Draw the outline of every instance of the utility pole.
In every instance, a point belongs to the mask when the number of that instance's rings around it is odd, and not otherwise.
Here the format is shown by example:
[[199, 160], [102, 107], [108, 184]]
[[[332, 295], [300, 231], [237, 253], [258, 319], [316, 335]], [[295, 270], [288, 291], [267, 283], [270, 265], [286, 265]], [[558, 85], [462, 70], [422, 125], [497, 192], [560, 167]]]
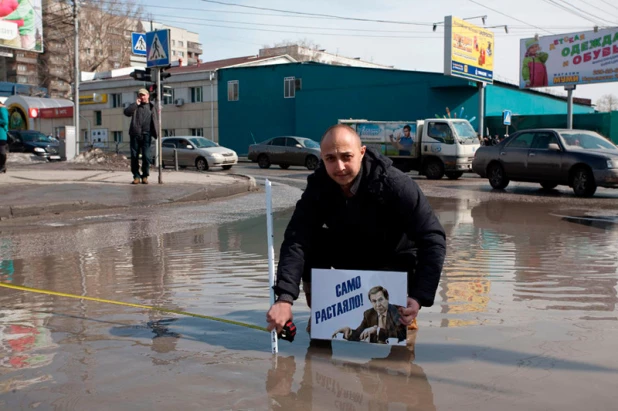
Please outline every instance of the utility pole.
[[79, 95], [80, 74], [79, 57], [79, 21], [78, 17], [79, 13], [79, 0], [74, 0], [74, 66], [74, 121], [76, 141], [76, 155], [79, 155], [79, 142], [81, 131], [80, 132]]

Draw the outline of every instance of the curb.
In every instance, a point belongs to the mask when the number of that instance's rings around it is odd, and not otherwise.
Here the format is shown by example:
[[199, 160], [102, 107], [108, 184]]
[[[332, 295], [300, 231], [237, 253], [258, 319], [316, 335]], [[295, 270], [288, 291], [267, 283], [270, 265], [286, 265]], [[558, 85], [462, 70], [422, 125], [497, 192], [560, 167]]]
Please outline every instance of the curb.
[[[92, 203], [80, 200], [76, 202], [58, 203], [52, 203], [41, 205], [24, 205], [0, 206], [0, 221], [16, 218], [30, 217], [53, 214], [60, 214], [68, 212], [90, 211], [115, 209], [124, 208], [131, 208], [132, 205], [111, 205], [96, 203]], [[144, 204], [134, 205], [134, 207], [154, 206], [173, 203], [178, 203], [196, 201], [207, 201], [229, 197], [258, 190], [256, 182], [254, 178], [250, 176], [239, 174], [233, 174], [237, 181], [231, 184], [216, 184], [206, 187], [200, 187], [197, 192], [175, 199], [164, 199], [160, 201], [154, 201], [148, 204]]]

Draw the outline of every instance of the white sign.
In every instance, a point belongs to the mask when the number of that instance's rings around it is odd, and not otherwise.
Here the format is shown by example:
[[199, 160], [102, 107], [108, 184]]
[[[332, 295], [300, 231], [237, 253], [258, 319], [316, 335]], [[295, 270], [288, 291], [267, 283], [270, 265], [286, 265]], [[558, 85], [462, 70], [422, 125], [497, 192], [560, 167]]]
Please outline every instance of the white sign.
[[399, 322], [400, 316], [398, 308], [407, 306], [407, 273], [402, 272], [340, 270], [312, 269], [312, 278], [311, 338], [327, 340], [335, 339], [393, 345], [406, 345], [407, 327]]
[[0, 40], [12, 40], [18, 37], [19, 33], [18, 32], [18, 27], [17, 23], [13, 22], [4, 21], [0, 20]]
[[503, 113], [503, 124], [506, 125], [511, 125], [512, 112], [509, 110], [504, 110]]

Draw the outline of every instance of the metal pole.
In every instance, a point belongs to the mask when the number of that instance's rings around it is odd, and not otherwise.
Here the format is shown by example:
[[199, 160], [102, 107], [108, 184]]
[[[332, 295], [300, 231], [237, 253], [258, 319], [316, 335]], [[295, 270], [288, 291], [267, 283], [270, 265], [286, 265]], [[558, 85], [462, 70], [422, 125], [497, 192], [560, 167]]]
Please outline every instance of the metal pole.
[[566, 89], [568, 94], [567, 103], [567, 128], [569, 129], [573, 129], [573, 92], [576, 86], [574, 85], [567, 85], [569, 86], [565, 86], [565, 91]]
[[484, 105], [485, 107], [484, 100], [484, 83], [482, 82], [478, 82], [477, 85], [478, 85], [479, 101], [479, 109], [478, 107], [479, 115], [479, 126], [478, 130], [481, 137], [482, 139], [484, 136]]
[[178, 159], [178, 155], [176, 147], [173, 151], [174, 153], [174, 157], [175, 171], [179, 171]]
[[74, 123], [76, 135], [76, 155], [79, 155], [79, 141], [81, 133], [80, 126], [79, 93], [80, 74], [79, 57], [79, 22], [78, 18], [79, 10], [79, 0], [74, 0]]
[[158, 171], [158, 183], [163, 185], [162, 176], [162, 161], [161, 157], [162, 149], [162, 144], [161, 142], [162, 138], [161, 134], [162, 126], [162, 120], [161, 116], [162, 112], [162, 103], [161, 80], [161, 69], [157, 67], [156, 71], [157, 93], [157, 102], [156, 106], [158, 115], [158, 128], [157, 132], [158, 134], [156, 142], [156, 147]]
[[[268, 255], [269, 285], [270, 293], [270, 305], [272, 306], [275, 302], [275, 296], [273, 288], [275, 284], [274, 251], [273, 222], [272, 199], [272, 186], [270, 181], [267, 179], [265, 180], [266, 202], [267, 237]], [[271, 350], [272, 354], [278, 354], [278, 340], [277, 331], [275, 327], [271, 332], [270, 338], [271, 342]]]
[[214, 76], [212, 70], [210, 73], [210, 79], [211, 99], [211, 139], [214, 143], [214, 90], [213, 82]]

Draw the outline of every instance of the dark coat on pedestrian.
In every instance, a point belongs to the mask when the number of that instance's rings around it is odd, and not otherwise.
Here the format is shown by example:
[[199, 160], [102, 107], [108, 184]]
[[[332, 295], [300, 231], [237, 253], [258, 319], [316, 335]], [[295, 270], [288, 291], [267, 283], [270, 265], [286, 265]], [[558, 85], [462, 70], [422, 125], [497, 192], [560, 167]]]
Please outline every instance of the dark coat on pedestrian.
[[340, 186], [329, 177], [323, 164], [309, 177], [306, 189], [298, 203], [283, 237], [274, 292], [283, 299], [298, 298], [300, 280], [309, 281], [306, 264], [327, 253], [333, 258], [323, 267], [311, 267], [362, 270], [402, 271], [408, 273], [408, 296], [417, 300], [421, 306], [429, 306], [433, 304], [442, 269], [446, 251], [445, 232], [423, 193], [411, 178], [392, 166], [392, 161], [367, 147], [359, 175], [351, 188], [355, 194], [349, 198], [345, 197]]
[[131, 117], [131, 121], [129, 129], [129, 135], [135, 137], [141, 137], [143, 132], [149, 132], [151, 137], [156, 138], [158, 137], [158, 120], [156, 106], [152, 101], [147, 104], [148, 105], [133, 103], [124, 109], [124, 116]]

